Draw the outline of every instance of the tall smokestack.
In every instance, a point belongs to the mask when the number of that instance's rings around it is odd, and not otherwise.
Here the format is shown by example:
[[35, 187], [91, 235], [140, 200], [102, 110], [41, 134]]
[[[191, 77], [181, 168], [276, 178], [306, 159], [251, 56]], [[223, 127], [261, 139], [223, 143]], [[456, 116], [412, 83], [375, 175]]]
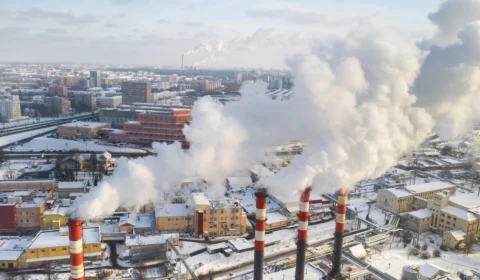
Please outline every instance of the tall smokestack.
[[304, 280], [305, 260], [305, 255], [307, 243], [308, 225], [308, 216], [310, 195], [311, 187], [307, 187], [302, 193], [300, 197], [299, 213], [298, 217], [299, 221], [298, 228], [297, 253], [297, 259], [295, 277], [296, 280]]
[[255, 244], [254, 267], [254, 280], [262, 280], [264, 271], [264, 244], [265, 236], [266, 214], [267, 202], [266, 204], [267, 194], [265, 190], [260, 190], [255, 193], [256, 197], [256, 212], [255, 235]]
[[80, 280], [84, 280], [84, 265], [83, 261], [84, 257], [83, 250], [83, 232], [82, 221], [79, 220], [69, 219], [68, 223], [69, 233], [70, 256], [71, 274], [71, 279]]
[[347, 203], [348, 191], [345, 189], [340, 189], [338, 193], [338, 199], [336, 221], [336, 229], [335, 234], [334, 249], [332, 263], [332, 269], [330, 275], [332, 277], [338, 277], [341, 273], [341, 263], [342, 253], [343, 239], [345, 223], [345, 218], [347, 207]]

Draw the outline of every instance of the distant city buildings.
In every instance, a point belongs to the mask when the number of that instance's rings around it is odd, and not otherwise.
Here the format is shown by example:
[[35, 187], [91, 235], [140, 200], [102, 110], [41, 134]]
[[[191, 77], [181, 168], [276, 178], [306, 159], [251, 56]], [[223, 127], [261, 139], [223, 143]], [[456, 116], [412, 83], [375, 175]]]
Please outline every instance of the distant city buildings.
[[122, 103], [127, 105], [138, 102], [148, 103], [152, 102], [152, 97], [151, 86], [149, 82], [132, 81], [122, 82]]
[[67, 124], [59, 125], [57, 130], [59, 137], [78, 138], [92, 138], [97, 136], [100, 129], [105, 128], [109, 128], [110, 124], [105, 123], [89, 122], [75, 122]]
[[79, 85], [80, 78], [79, 77], [71, 76], [64, 76], [60, 78], [60, 84], [65, 86], [69, 88], [76, 87], [80, 86]]
[[100, 87], [102, 86], [101, 81], [101, 72], [97, 71], [90, 71], [90, 86], [93, 87]]
[[77, 113], [84, 112], [90, 112], [96, 110], [97, 105], [96, 102], [97, 98], [95, 93], [93, 92], [75, 92], [73, 97], [74, 103], [74, 107]]
[[48, 91], [48, 95], [50, 96], [54, 96], [67, 97], [68, 95], [68, 90], [66, 86], [56, 85], [52, 85], [54, 86], [49, 87]]
[[105, 97], [97, 97], [96, 99], [97, 107], [100, 108], [115, 108], [121, 104], [122, 104], [122, 96], [107, 96]]
[[53, 96], [55, 97], [45, 97], [44, 100], [44, 114], [50, 116], [66, 115], [69, 113], [70, 109], [70, 102], [71, 101], [64, 97]]
[[207, 92], [213, 92], [221, 90], [223, 87], [220, 81], [212, 81], [204, 80], [202, 84], [202, 91]]
[[12, 121], [19, 120], [21, 117], [21, 109], [20, 105], [19, 96], [17, 95], [11, 95], [7, 93], [6, 94], [0, 95], [0, 115], [1, 121]]

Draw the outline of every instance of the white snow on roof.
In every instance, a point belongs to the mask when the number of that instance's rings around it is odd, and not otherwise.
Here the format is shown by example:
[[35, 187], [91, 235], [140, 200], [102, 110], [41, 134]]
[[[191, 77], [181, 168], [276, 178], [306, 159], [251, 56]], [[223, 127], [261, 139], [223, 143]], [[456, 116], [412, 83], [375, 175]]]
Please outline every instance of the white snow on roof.
[[204, 194], [205, 193], [193, 193], [192, 196], [193, 200], [195, 205], [210, 205], [210, 201], [209, 200]]
[[284, 216], [284, 215], [277, 211], [273, 212], [267, 213], [267, 219], [266, 223], [269, 224], [271, 224], [287, 220], [288, 218]]
[[194, 213], [194, 208], [191, 207], [187, 204], [182, 204], [184, 203], [180, 204], [167, 204], [155, 208], [155, 216], [158, 217], [180, 216], [184, 216], [193, 215]]
[[251, 249], [254, 247], [254, 243], [251, 241], [244, 238], [234, 238], [236, 239], [231, 239], [227, 242], [229, 243], [238, 251], [242, 251]]
[[[324, 271], [317, 266], [310, 264], [312, 263], [308, 263], [305, 265], [306, 271], [304, 275], [304, 280], [316, 280], [321, 279], [326, 275]], [[290, 269], [278, 271], [273, 273], [265, 274], [265, 279], [294, 279], [295, 277], [295, 268], [290, 268]]]
[[172, 233], [170, 234], [166, 234], [147, 236], [142, 236], [138, 235], [133, 237], [129, 236], [127, 236], [125, 243], [126, 246], [138, 246], [142, 245], [144, 246], [148, 245], [161, 244], [165, 244], [166, 240], [174, 238], [179, 238], [179, 234], [177, 233]]
[[423, 218], [431, 217], [432, 215], [432, 211], [428, 209], [420, 209], [415, 211], [409, 212], [409, 214], [420, 219], [425, 219]]
[[419, 267], [419, 273], [420, 275], [429, 279], [433, 278], [438, 272], [442, 271], [443, 270], [439, 267], [433, 264], [431, 264], [427, 262]]
[[473, 208], [480, 207], [480, 197], [475, 195], [467, 194], [458, 194], [451, 197], [450, 196], [450, 201], [457, 204], [461, 205], [464, 207], [469, 208]]
[[[28, 248], [29, 249], [33, 249], [54, 247], [65, 246], [69, 246], [69, 236], [67, 235], [64, 236], [59, 234], [59, 230], [52, 230], [48, 231], [40, 231], [35, 238]], [[100, 231], [99, 227], [93, 227], [91, 228], [83, 228], [83, 240], [84, 244], [100, 243]]]
[[455, 187], [456, 186], [448, 182], [436, 181], [432, 182], [408, 186], [405, 189], [413, 193], [420, 193], [440, 190], [451, 187]]
[[254, 174], [260, 177], [260, 178], [264, 178], [269, 177], [274, 175], [275, 174], [264, 166], [259, 164], [251, 168], [250, 171]]
[[458, 240], [463, 240], [465, 238], [466, 234], [466, 233], [461, 230], [457, 229], [455, 230], [449, 231], [449, 232], [452, 236]]
[[230, 187], [234, 189], [248, 186], [252, 184], [252, 180], [251, 177], [228, 177], [227, 180]]
[[392, 189], [387, 189], [387, 191], [388, 191], [397, 197], [404, 197], [412, 195], [412, 193], [406, 191], [401, 189], [396, 189], [390, 188]]
[[0, 261], [15, 261], [23, 254], [24, 250], [30, 243], [34, 239], [31, 237], [0, 237]]
[[93, 122], [82, 122], [78, 121], [76, 122], [75, 122], [59, 125], [59, 127], [76, 127], [95, 128], [99, 128], [104, 126], [108, 126], [108, 124], [107, 123]]
[[63, 181], [58, 183], [58, 188], [61, 189], [65, 189], [80, 188], [84, 188], [85, 184], [85, 181], [81, 181], [63, 182]]
[[14, 261], [18, 259], [23, 253], [23, 250], [0, 250], [0, 261]]
[[367, 253], [362, 244], [360, 244], [350, 247], [350, 251], [355, 257], [360, 258], [364, 257], [368, 254]]
[[[26, 261], [27, 263], [34, 262], [43, 262], [61, 260], [65, 260], [70, 258], [70, 255], [68, 254], [66, 255], [58, 256], [39, 258], [33, 258], [29, 259]], [[98, 256], [102, 255], [103, 252], [95, 252], [93, 253], [84, 253], [84, 257], [91, 257]]]
[[463, 220], [469, 221], [476, 220], [476, 216], [474, 214], [467, 211], [466, 210], [451, 206], [452, 205], [448, 205], [441, 210], [441, 211], [454, 216]]

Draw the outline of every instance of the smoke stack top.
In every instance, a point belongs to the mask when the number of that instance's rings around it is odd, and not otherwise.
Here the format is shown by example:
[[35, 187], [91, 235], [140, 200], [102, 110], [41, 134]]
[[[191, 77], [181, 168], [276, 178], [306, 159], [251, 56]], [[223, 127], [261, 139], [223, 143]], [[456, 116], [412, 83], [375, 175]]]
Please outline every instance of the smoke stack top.
[[83, 223], [81, 220], [69, 219], [68, 222], [69, 234], [70, 260], [71, 270], [70, 268], [71, 274], [71, 278], [77, 280], [84, 280], [84, 266], [83, 259], [84, 261], [83, 246]]

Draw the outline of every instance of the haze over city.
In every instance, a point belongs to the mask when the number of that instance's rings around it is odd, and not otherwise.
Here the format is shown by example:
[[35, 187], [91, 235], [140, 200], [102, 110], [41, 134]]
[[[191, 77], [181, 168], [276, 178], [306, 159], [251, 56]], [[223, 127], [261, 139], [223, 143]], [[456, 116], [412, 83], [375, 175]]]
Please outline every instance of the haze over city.
[[367, 1], [205, 1], [102, 0], [92, 1], [6, 1], [0, 5], [0, 220], [0, 280], [101, 279], [297, 279], [469, 280], [480, 279], [480, 113], [480, 0]]

